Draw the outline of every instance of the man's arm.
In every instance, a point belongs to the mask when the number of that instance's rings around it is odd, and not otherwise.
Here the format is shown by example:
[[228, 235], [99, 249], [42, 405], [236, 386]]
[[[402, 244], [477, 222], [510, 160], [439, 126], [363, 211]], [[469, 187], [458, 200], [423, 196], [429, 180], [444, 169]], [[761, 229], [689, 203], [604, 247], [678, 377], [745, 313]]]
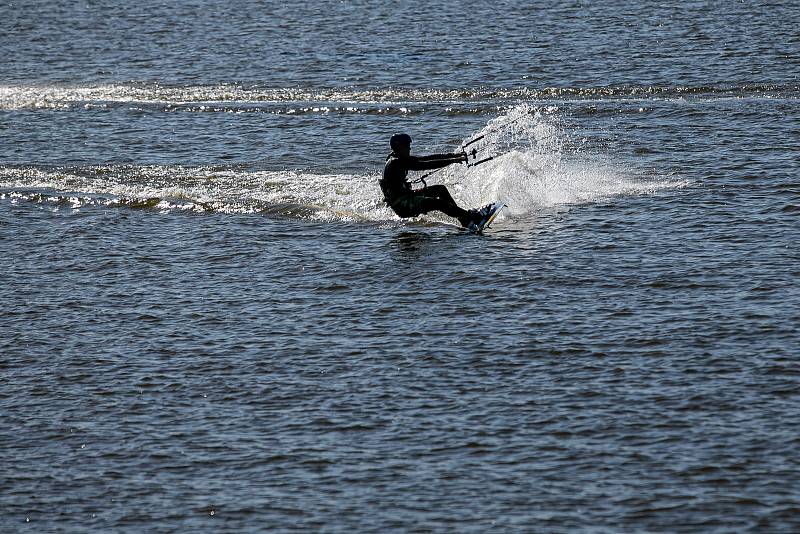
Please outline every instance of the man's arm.
[[413, 156], [409, 158], [409, 170], [429, 170], [441, 168], [452, 164], [467, 161], [467, 155], [464, 153], [454, 153], [450, 154], [439, 154], [417, 157]]
[[458, 162], [465, 161], [466, 157], [466, 152], [456, 152], [458, 153], [435, 154], [424, 156], [419, 156], [417, 159], [424, 162], [430, 161], [449, 160], [455, 160], [452, 162]]

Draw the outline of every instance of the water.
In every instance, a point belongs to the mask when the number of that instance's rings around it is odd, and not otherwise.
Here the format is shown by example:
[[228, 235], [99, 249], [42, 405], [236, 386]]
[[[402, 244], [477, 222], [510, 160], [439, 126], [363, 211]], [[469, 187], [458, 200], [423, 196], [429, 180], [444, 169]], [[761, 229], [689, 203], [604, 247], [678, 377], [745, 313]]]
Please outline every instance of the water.
[[[798, 323], [800, 319], [797, 153], [800, 128], [800, 9], [796, 2], [547, 4], [495, 2], [462, 7], [441, 1], [414, 8], [388, 3], [139, 2], [4, 2], [0, 9], [0, 273], [0, 449], [0, 530], [10, 532], [268, 531], [795, 532], [800, 526]], [[383, 205], [377, 184], [391, 133], [410, 132], [415, 154], [453, 150], [479, 134], [479, 155], [497, 158], [475, 168], [450, 167], [427, 180], [447, 184], [465, 207], [500, 199], [510, 206], [484, 236], [470, 236], [441, 214], [401, 222]]]

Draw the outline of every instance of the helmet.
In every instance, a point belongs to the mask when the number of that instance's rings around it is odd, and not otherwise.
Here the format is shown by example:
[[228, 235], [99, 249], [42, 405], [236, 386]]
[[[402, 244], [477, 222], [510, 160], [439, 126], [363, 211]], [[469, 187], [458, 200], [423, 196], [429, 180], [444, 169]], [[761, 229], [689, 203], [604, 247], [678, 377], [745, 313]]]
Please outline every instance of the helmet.
[[394, 151], [399, 147], [405, 147], [410, 146], [412, 142], [412, 138], [407, 134], [403, 133], [399, 133], [393, 135], [390, 139], [390, 146]]

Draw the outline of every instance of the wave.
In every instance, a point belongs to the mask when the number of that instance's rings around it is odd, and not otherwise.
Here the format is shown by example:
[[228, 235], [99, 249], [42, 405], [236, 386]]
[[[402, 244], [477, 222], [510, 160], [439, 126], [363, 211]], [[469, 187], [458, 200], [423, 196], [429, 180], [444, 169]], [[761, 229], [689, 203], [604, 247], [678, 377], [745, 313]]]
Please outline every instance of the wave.
[[0, 167], [0, 189], [4, 198], [14, 201], [25, 201], [77, 208], [100, 205], [161, 210], [178, 210], [196, 212], [261, 213], [313, 219], [370, 220], [389, 220], [391, 214], [375, 193], [378, 175], [318, 174], [296, 171], [245, 170], [233, 167], [202, 167], [113, 165], [72, 168]]
[[[397, 223], [401, 221], [383, 204], [377, 185], [378, 175], [316, 174], [280, 171], [221, 171], [205, 168], [154, 167], [147, 168], [82, 168], [78, 173], [66, 170], [0, 168], [0, 198], [16, 203], [29, 202], [50, 206], [54, 209], [78, 209], [95, 207], [233, 214], [258, 213], [270, 216], [314, 220], [370, 223]], [[556, 156], [547, 157], [514, 151], [498, 158], [480, 171], [473, 170], [453, 172], [442, 181], [450, 187], [458, 201], [465, 206], [478, 206], [498, 200], [508, 204], [505, 216], [522, 217], [550, 208], [598, 202], [617, 196], [650, 194], [663, 190], [684, 187], [688, 182], [678, 179], [637, 177], [614, 165], [588, 161], [559, 161]], [[414, 224], [455, 223], [445, 216], [434, 212], [410, 222]]]
[[[381, 171], [361, 173], [323, 173], [304, 170], [258, 169], [255, 164], [211, 167], [116, 165], [74, 167], [0, 166], [0, 195], [13, 202], [25, 201], [75, 209], [97, 205], [137, 209], [178, 210], [197, 212], [252, 213], [310, 219], [373, 222], [395, 222], [399, 220], [383, 203], [377, 183]], [[648, 176], [603, 157], [572, 151], [569, 136], [555, 114], [523, 103], [491, 120], [471, 138], [463, 141], [469, 151], [475, 150], [471, 167], [451, 166], [432, 174], [427, 182], [448, 184], [460, 204], [475, 207], [498, 199], [509, 205], [506, 215], [521, 217], [545, 208], [596, 202], [616, 196], [650, 194], [660, 190], [683, 187], [687, 182], [663, 176]], [[416, 220], [423, 223], [453, 223], [445, 217], [434, 213]]]
[[555, 87], [543, 88], [495, 88], [489, 87], [444, 89], [384, 88], [330, 88], [326, 89], [276, 88], [227, 84], [207, 86], [169, 86], [158, 84], [131, 83], [92, 86], [88, 87], [51, 85], [0, 85], [0, 110], [37, 109], [86, 109], [132, 103], [144, 105], [160, 106], [164, 111], [183, 110], [200, 111], [269, 111], [269, 105], [299, 104], [286, 109], [319, 111], [324, 108], [345, 111], [359, 111], [358, 105], [391, 105], [401, 107], [405, 104], [482, 104], [496, 106], [524, 101], [677, 98], [695, 97], [800, 98], [800, 85], [782, 84], [668, 86]]

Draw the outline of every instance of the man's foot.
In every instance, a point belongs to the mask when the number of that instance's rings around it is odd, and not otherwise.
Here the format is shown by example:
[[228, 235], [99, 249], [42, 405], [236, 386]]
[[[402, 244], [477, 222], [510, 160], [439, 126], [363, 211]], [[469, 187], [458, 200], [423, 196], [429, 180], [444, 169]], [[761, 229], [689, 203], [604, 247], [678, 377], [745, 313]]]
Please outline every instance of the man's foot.
[[481, 218], [488, 216], [491, 211], [494, 207], [496, 203], [491, 203], [484, 206], [477, 210], [480, 214]]
[[468, 228], [472, 225], [476, 224], [482, 220], [483, 216], [479, 210], [475, 209], [470, 209], [465, 216], [458, 219], [463, 228]]
[[490, 203], [480, 208], [468, 210], [467, 215], [458, 219], [463, 228], [470, 228], [475, 226], [488, 216], [495, 205], [495, 203]]

